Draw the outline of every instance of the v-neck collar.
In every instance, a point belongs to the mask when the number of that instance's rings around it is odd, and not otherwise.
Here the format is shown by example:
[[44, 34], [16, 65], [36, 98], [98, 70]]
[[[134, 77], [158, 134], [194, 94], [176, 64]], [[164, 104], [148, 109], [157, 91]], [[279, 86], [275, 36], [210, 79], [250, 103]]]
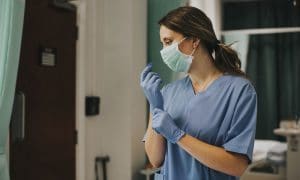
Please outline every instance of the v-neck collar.
[[193, 96], [198, 96], [202, 94], [205, 94], [209, 92], [218, 86], [216, 85], [220, 83], [218, 82], [222, 82], [220, 81], [227, 75], [225, 74], [222, 75], [216, 79], [211, 82], [205, 90], [199, 92], [195, 92], [194, 89], [192, 81], [189, 75], [187, 75], [188, 87]]

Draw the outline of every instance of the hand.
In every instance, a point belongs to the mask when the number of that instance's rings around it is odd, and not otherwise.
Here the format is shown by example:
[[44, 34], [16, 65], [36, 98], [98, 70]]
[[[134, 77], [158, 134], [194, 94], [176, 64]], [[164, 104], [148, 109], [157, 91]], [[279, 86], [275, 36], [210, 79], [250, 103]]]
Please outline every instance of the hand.
[[185, 132], [178, 128], [169, 114], [166, 112], [156, 108], [153, 112], [152, 124], [152, 128], [159, 134], [160, 134], [166, 138], [169, 141], [174, 144], [178, 142], [180, 138], [184, 136]]
[[149, 102], [150, 106], [150, 111], [153, 112], [153, 109], [156, 108], [163, 109], [163, 98], [159, 88], [159, 85], [162, 81], [158, 74], [154, 72], [151, 72], [152, 65], [150, 64], [149, 66], [148, 64], [141, 74], [140, 80], [140, 84], [143, 89], [144, 93], [146, 97]]

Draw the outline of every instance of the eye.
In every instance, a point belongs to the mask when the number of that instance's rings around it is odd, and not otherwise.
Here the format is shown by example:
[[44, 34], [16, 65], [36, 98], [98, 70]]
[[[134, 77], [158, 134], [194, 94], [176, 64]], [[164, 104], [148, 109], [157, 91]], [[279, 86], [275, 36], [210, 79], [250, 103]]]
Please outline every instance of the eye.
[[171, 45], [173, 43], [173, 39], [169, 38], [164, 38], [162, 42], [161, 42], [163, 47], [165, 47]]
[[165, 40], [165, 45], [168, 46], [172, 44], [172, 41], [171, 40], [167, 40], [166, 42]]

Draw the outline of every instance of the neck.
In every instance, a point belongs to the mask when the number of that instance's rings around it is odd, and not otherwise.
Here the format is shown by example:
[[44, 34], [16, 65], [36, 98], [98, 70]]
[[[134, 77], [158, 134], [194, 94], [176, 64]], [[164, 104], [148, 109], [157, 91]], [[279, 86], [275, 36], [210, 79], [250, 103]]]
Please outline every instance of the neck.
[[201, 48], [194, 57], [192, 65], [190, 71], [189, 70], [189, 75], [194, 85], [196, 90], [206, 89], [206, 88], [210, 83], [211, 82], [216, 79], [223, 74], [222, 73], [222, 72], [216, 68], [213, 62], [214, 60], [209, 54], [208, 52], [204, 51], [201, 52]]

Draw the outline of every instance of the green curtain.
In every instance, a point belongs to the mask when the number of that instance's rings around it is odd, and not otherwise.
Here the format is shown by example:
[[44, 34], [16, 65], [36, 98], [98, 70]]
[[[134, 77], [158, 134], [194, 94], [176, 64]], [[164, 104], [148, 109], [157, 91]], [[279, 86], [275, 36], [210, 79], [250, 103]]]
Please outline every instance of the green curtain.
[[160, 50], [162, 49], [162, 45], [160, 43], [159, 28], [158, 21], [171, 10], [179, 7], [187, 2], [187, 0], [148, 0], [148, 34], [147, 43], [148, 41], [148, 52], [147, 50], [148, 58], [148, 63], [152, 62], [153, 66], [153, 70], [161, 75], [164, 84], [168, 83], [178, 78], [183, 74], [180, 73], [175, 73], [170, 70], [163, 62], [160, 55]]
[[248, 57], [248, 62], [247, 71], [253, 82], [258, 92], [258, 114], [257, 131], [256, 138], [273, 139], [279, 139], [273, 134], [273, 129], [278, 128], [281, 120], [294, 119], [296, 115], [300, 112], [300, 95], [299, 97], [300, 89], [299, 82], [300, 72], [300, 63], [299, 59], [300, 55], [300, 33], [294, 33], [290, 34], [266, 35], [252, 36], [250, 39], [250, 47]]
[[[258, 97], [258, 110], [256, 138], [261, 139], [282, 139], [274, 134], [273, 129], [278, 128], [281, 120], [295, 118], [296, 114], [300, 114], [300, 63], [299, 59], [300, 55], [300, 33], [284, 33], [282, 34], [272, 34], [250, 35], [249, 42], [249, 48], [247, 58], [247, 66], [246, 71], [250, 79], [253, 83], [256, 89]], [[294, 6], [292, 1], [273, 0], [275, 1], [259, 1], [245, 2], [223, 3], [223, 29], [227, 30], [234, 29], [260, 28], [277, 27], [300, 27], [300, 10], [298, 6]]]
[[[286, 33], [282, 34], [254, 35], [250, 37], [250, 43], [249, 47], [247, 71], [258, 91], [258, 113], [257, 132], [256, 137], [262, 139], [280, 139], [280, 137], [274, 135], [273, 129], [278, 128], [281, 120], [292, 119], [300, 112], [300, 88], [299, 84], [300, 70], [300, 63], [299, 59], [300, 55], [300, 33]], [[288, 2], [276, 1], [273, 5], [272, 9], [266, 9], [267, 4], [262, 4], [257, 7], [257, 12], [260, 17], [271, 17], [269, 18], [263, 18], [255, 23], [260, 25], [273, 27], [290, 26], [298, 26], [300, 21], [300, 9], [292, 6]], [[293, 19], [290, 18], [291, 15]]]
[[7, 140], [9, 130], [9, 126], [12, 109], [13, 100], [15, 92], [15, 87], [18, 67], [22, 34], [24, 13], [25, 7], [25, 0], [0, 0], [0, 180], [8, 180], [9, 176], [7, 164], [7, 160], [5, 154], [5, 147]]

